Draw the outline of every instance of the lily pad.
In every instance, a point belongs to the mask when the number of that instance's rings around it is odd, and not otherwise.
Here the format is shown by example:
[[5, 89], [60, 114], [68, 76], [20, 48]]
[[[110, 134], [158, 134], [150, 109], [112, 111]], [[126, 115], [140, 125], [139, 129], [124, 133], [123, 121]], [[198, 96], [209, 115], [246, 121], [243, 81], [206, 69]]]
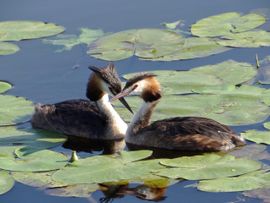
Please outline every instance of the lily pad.
[[251, 31], [240, 33], [233, 34], [229, 34], [223, 37], [225, 39], [221, 40], [217, 40], [216, 42], [221, 45], [223, 46], [232, 47], [247, 47], [254, 48], [264, 46], [270, 46], [270, 32], [269, 32], [262, 30], [254, 30], [256, 31]]
[[34, 187], [47, 188], [62, 187], [67, 185], [60, 183], [58, 183], [52, 180], [52, 177], [51, 177], [54, 172], [55, 171], [51, 171], [47, 172], [12, 172], [12, 175], [13, 177], [16, 181], [29, 186]]
[[184, 22], [182, 21], [184, 20], [178, 20], [173, 22], [167, 23], [169, 22], [165, 23], [167, 22], [161, 24], [164, 26], [165, 26], [165, 28], [174, 30], [175, 29]]
[[246, 139], [250, 141], [255, 142], [261, 144], [261, 143], [264, 144], [270, 144], [270, 131], [263, 131], [253, 130], [249, 130], [243, 133], [240, 134]]
[[212, 192], [232, 192], [243, 191], [252, 190], [260, 188], [270, 188], [270, 175], [269, 171], [268, 173], [264, 171], [256, 171], [254, 172], [253, 172], [236, 177], [223, 178], [212, 180], [204, 180], [199, 182], [198, 189], [203, 191]]
[[[11, 43], [5, 42], [0, 42], [0, 55], [8, 55], [16, 53], [18, 51], [19, 51], [20, 48], [16, 45]], [[1, 34], [0, 36], [1, 38]]]
[[12, 96], [8, 95], [0, 95], [0, 126], [3, 125], [15, 125], [15, 124], [27, 121], [30, 117], [34, 109], [33, 107], [33, 103], [31, 101], [24, 99], [26, 98]]
[[2, 93], [10, 89], [11, 87], [12, 89], [12, 85], [9, 83], [2, 81], [0, 81], [0, 93]]
[[7, 170], [14, 171], [30, 171], [34, 172], [41, 171], [50, 171], [58, 169], [64, 167], [67, 163], [67, 157], [60, 153], [48, 150], [42, 150], [22, 157], [18, 159], [11, 157], [0, 157], [0, 168]]
[[259, 67], [258, 70], [258, 72], [257, 79], [259, 83], [265, 85], [270, 84], [270, 56], [265, 57], [264, 59], [257, 62]]
[[[53, 178], [55, 181], [64, 183], [69, 184], [82, 184], [86, 183], [90, 184], [97, 183], [112, 182], [116, 181], [136, 179], [142, 176], [147, 176], [152, 170], [157, 169], [164, 168], [159, 164], [159, 160], [152, 160], [140, 161], [136, 159], [144, 157], [140, 155], [135, 155], [136, 153], [140, 154], [140, 151], [136, 151], [129, 157], [128, 153], [120, 158], [119, 157], [105, 156], [100, 156], [90, 157], [85, 159], [81, 159], [62, 169], [54, 173]], [[137, 161], [131, 161], [135, 160]], [[91, 168], [91, 170], [88, 169]]]
[[[183, 39], [181, 43], [169, 45], [166, 45], [166, 53], [164, 50], [157, 48], [153, 51], [152, 52], [138, 51], [137, 50], [136, 55], [140, 57], [140, 59], [146, 60], [157, 61], [164, 61], [183, 60], [204, 57], [224, 52], [229, 50], [229, 49], [223, 46], [219, 45], [216, 41], [206, 38], [200, 38], [190, 37], [192, 38], [187, 38]], [[158, 55], [156, 54], [159, 53]]]
[[252, 13], [245, 15], [241, 16], [241, 14], [236, 12], [227, 12], [229, 13], [224, 13], [217, 15], [208, 17], [200, 20], [191, 26], [191, 30], [192, 34], [197, 36], [204, 37], [212, 37], [223, 36], [232, 33], [237, 33], [246, 31], [251, 30], [255, 28], [260, 26], [266, 22], [266, 20], [264, 16], [258, 14]]
[[64, 31], [64, 27], [56, 25], [52, 23], [46, 23], [39, 21], [3, 21], [1, 22], [0, 23], [0, 41], [18, 41], [26, 39], [33, 39], [37, 38], [46, 37], [58, 34]]
[[241, 158], [236, 158], [230, 155], [220, 156], [216, 154], [206, 154], [204, 155], [200, 155], [196, 156], [175, 158], [175, 159], [161, 161], [161, 164], [175, 168], [168, 168], [159, 170], [156, 174], [162, 176], [175, 179], [178, 178], [182, 178], [190, 180], [209, 179], [214, 179], [223, 177], [227, 177], [239, 175], [249, 172], [257, 170], [261, 168], [261, 163], [252, 160]]
[[203, 66], [191, 69], [190, 72], [196, 72], [203, 73], [208, 75], [212, 75], [217, 77], [223, 81], [223, 84], [233, 84], [235, 85], [243, 83], [248, 81], [255, 77], [257, 73], [257, 71], [254, 66], [248, 63], [238, 62], [232, 60], [228, 60], [221, 63], [210, 65]]
[[82, 28], [80, 29], [81, 33], [79, 36], [75, 35], [69, 35], [65, 34], [57, 35], [55, 39], [44, 39], [43, 42], [47, 44], [50, 44], [60, 46], [64, 46], [64, 48], [57, 50], [59, 52], [67, 50], [71, 50], [74, 46], [81, 44], [85, 44], [88, 45], [95, 40], [103, 36], [104, 34], [103, 30], [97, 29]]
[[99, 186], [96, 184], [79, 184], [75, 185], [72, 185], [64, 187], [48, 189], [46, 191], [47, 194], [55, 196], [68, 197], [83, 197], [87, 198], [92, 194], [90, 193], [94, 192], [99, 189]]
[[0, 149], [1, 151], [1, 147], [6, 147], [8, 146], [17, 145], [17, 149], [13, 151], [18, 157], [38, 151], [42, 149], [44, 149], [54, 147], [63, 143], [66, 139], [66, 137], [57, 133], [44, 131], [40, 130], [35, 130], [30, 128], [22, 129], [17, 129], [17, 128], [13, 126], [8, 126], [10, 127], [1, 127], [0, 130]]
[[0, 171], [0, 195], [5, 193], [12, 189], [14, 185], [14, 179], [9, 174], [7, 171]]
[[[268, 106], [261, 102], [261, 97], [248, 93], [248, 88], [242, 92], [241, 89], [233, 91], [227, 92], [227, 94], [208, 94], [186, 95], [167, 95], [163, 97], [154, 112], [152, 120], [158, 120], [170, 117], [183, 116], [198, 116], [211, 118], [224, 124], [231, 125], [244, 125], [256, 123], [264, 121], [269, 115], [270, 111]], [[140, 105], [141, 101], [138, 97], [131, 96], [126, 98], [127, 102], [128, 102], [133, 110], [136, 111]], [[128, 122], [131, 118], [130, 114], [124, 109], [116, 106], [117, 110], [123, 118]]]
[[263, 125], [265, 128], [270, 130], [270, 122], [267, 122], [263, 123]]

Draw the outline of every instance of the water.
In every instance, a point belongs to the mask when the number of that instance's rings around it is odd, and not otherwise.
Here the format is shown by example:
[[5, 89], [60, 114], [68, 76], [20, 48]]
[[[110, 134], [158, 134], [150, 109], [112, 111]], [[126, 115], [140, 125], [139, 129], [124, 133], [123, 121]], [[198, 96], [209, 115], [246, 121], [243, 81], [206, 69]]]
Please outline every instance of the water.
[[[66, 27], [66, 33], [74, 34], [78, 33], [80, 27], [100, 28], [107, 32], [114, 32], [133, 28], [160, 27], [161, 22], [170, 22], [180, 19], [185, 20], [186, 27], [204, 17], [230, 11], [236, 11], [246, 13], [255, 9], [268, 8], [270, 4], [268, 0], [218, 0], [165, 0], [138, 0], [134, 1], [118, 0], [60, 0], [56, 1], [50, 0], [43, 1], [39, 0], [26, 0], [22, 1], [10, 0], [1, 0], [0, 9], [0, 21], [11, 20], [38, 20], [56, 23]], [[53, 52], [55, 47], [44, 44], [39, 40], [17, 42], [21, 49], [17, 54], [0, 57], [0, 79], [7, 80], [13, 83], [15, 87], [7, 93], [9, 94], [26, 97], [35, 102], [55, 102], [68, 99], [85, 97], [85, 85], [90, 71], [85, 67], [89, 65], [104, 66], [106, 62], [90, 58], [86, 53], [86, 46], [78, 46], [68, 52], [58, 53]], [[217, 63], [229, 59], [251, 63], [255, 64], [255, 54], [262, 58], [269, 54], [269, 48], [261, 48], [257, 49], [236, 49], [220, 54], [199, 59], [169, 62], [153, 62], [141, 61], [134, 57], [123, 61], [115, 62], [119, 74], [156, 69], [187, 69], [198, 66]], [[163, 202], [241, 202], [244, 198], [246, 202], [261, 202], [258, 200], [243, 197], [240, 193], [212, 193], [200, 192], [191, 187], [185, 187], [189, 182], [181, 182], [168, 188]], [[72, 202], [81, 203], [92, 201], [81, 198], [67, 198], [48, 196], [42, 191], [18, 183], [10, 192], [0, 197], [0, 202], [6, 202], [15, 203], [33, 201], [31, 202], [47, 203], [51, 202], [66, 203]], [[127, 195], [121, 198], [116, 198], [113, 202], [136, 202], [143, 201], [133, 196]], [[97, 201], [104, 196], [101, 192], [95, 192], [91, 197]], [[235, 131], [240, 132], [244, 128], [237, 127]]]

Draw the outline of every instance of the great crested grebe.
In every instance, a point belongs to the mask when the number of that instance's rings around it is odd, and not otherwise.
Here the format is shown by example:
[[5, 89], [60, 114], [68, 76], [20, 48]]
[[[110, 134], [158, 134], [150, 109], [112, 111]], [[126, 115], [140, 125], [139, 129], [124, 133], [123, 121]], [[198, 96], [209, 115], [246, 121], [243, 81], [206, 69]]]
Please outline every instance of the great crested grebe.
[[[109, 64], [107, 67], [103, 68], [89, 67], [93, 72], [88, 81], [86, 95], [90, 100], [79, 99], [77, 100], [69, 100], [54, 104], [36, 105], [34, 113], [31, 122], [33, 127], [43, 129], [55, 131], [69, 135], [92, 139], [102, 139], [106, 140], [115, 139], [120, 139], [124, 137], [127, 129], [127, 125], [115, 110], [109, 101], [109, 95], [115, 95], [121, 92], [121, 82], [113, 64]], [[121, 101], [130, 112], [133, 112], [127, 103], [124, 99]]]
[[227, 151], [235, 147], [240, 146], [245, 144], [244, 139], [236, 134], [227, 126], [208, 118], [198, 117], [175, 117], [156, 121], [150, 124], [150, 119], [154, 109], [161, 98], [161, 92], [160, 85], [156, 78], [156, 75], [148, 73], [143, 73], [135, 76], [129, 80], [127, 82], [121, 93], [112, 98], [112, 100], [122, 98], [132, 92], [138, 92], [143, 100], [143, 104], [133, 118], [127, 130], [126, 139], [127, 144], [171, 150], [194, 151]]

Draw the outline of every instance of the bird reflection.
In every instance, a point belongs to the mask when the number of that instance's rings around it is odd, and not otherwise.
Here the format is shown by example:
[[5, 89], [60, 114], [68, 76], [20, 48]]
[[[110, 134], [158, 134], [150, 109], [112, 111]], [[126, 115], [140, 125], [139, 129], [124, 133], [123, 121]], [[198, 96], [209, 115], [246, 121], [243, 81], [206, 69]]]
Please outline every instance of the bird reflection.
[[165, 194], [167, 188], [165, 187], [160, 188], [156, 187], [152, 187], [144, 184], [133, 187], [128, 184], [125, 184], [121, 185], [109, 185], [111, 186], [105, 185], [101, 185], [100, 189], [104, 194], [106, 196], [100, 199], [100, 203], [107, 203], [111, 202], [116, 198], [123, 198], [125, 195], [129, 195], [134, 196], [141, 199], [151, 201], [160, 201], [165, 199], [166, 198]]
[[75, 151], [79, 151], [88, 152], [92, 153], [96, 151], [101, 151], [101, 154], [113, 154], [122, 151], [125, 147], [126, 145], [124, 139], [112, 140], [103, 140], [91, 139], [87, 139], [75, 137], [68, 137], [67, 141], [63, 144], [63, 147], [66, 148], [71, 149]]

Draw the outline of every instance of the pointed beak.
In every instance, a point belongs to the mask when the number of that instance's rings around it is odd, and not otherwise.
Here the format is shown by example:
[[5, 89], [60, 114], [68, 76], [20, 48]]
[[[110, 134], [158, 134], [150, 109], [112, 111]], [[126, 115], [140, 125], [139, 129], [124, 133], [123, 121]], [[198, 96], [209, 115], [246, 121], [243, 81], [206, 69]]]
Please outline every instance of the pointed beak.
[[119, 99], [122, 104], [132, 113], [134, 112], [132, 110], [126, 101], [123, 97], [124, 97], [130, 94], [133, 90], [132, 88], [128, 88], [124, 90], [118, 94], [111, 98], [110, 102], [111, 100], [111, 102], [116, 100]]
[[119, 101], [130, 111], [133, 115], [133, 112], [131, 108], [124, 98], [119, 98]]

